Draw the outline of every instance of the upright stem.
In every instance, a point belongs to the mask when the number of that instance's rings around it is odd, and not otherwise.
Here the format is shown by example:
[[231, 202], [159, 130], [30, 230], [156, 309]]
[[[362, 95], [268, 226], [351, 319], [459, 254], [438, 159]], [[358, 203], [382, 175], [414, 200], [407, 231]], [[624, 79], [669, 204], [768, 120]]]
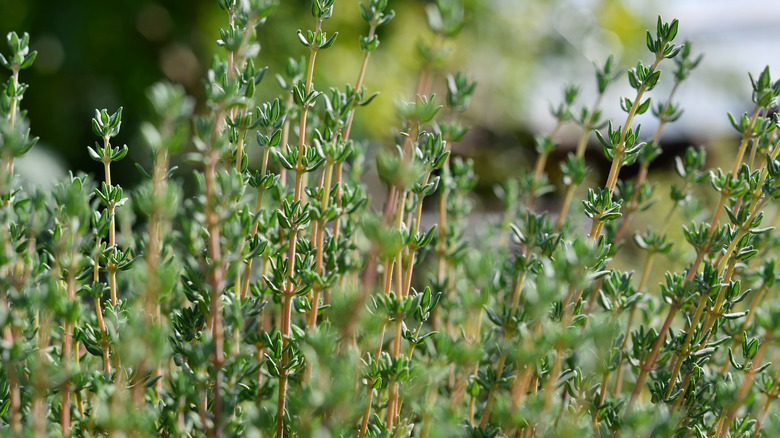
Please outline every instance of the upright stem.
[[[582, 125], [581, 131], [575, 153], [576, 160], [583, 160], [589, 135], [592, 130], [598, 114], [601, 103], [604, 93], [600, 93], [597, 98], [588, 118]], [[567, 188], [556, 223], [555, 232], [560, 232], [565, 222], [577, 185], [573, 183], [567, 187]]]
[[[393, 381], [390, 385], [386, 422], [388, 430], [392, 430], [394, 424], [399, 411], [397, 411], [400, 386], [399, 382]], [[403, 272], [403, 249], [399, 249], [394, 258], [396, 291], [397, 295], [402, 298], [406, 296], [405, 284]], [[395, 316], [395, 333], [391, 353], [393, 358], [400, 357], [402, 334], [403, 314]], [[402, 191], [400, 197], [400, 205], [396, 213], [396, 220], [395, 225], [397, 230], [401, 229], [403, 223], [403, 219], [408, 191]]]
[[221, 310], [221, 301], [224, 273], [224, 269], [221, 251], [220, 239], [221, 231], [219, 218], [215, 207], [217, 203], [216, 186], [216, 167], [218, 163], [218, 152], [215, 150], [209, 153], [205, 177], [206, 187], [206, 219], [209, 236], [208, 243], [208, 248], [212, 263], [208, 278], [208, 282], [211, 290], [210, 304], [211, 332], [214, 345], [212, 364], [216, 374], [213, 391], [214, 399], [213, 406], [214, 426], [209, 435], [215, 438], [221, 437], [221, 426], [222, 420], [221, 416], [222, 404], [221, 390], [222, 384], [222, 372], [221, 368], [224, 361], [224, 325]]
[[626, 408], [625, 416], [627, 416], [630, 412], [636, 400], [644, 385], [647, 375], [654, 365], [661, 346], [665, 338], [665, 335], [669, 328], [678, 310], [677, 306], [672, 305], [661, 329], [659, 330], [658, 335], [647, 360], [640, 366], [640, 372], [638, 376], [633, 390]]
[[[316, 254], [315, 258], [316, 262], [315, 270], [318, 275], [323, 275], [324, 251], [324, 242], [326, 218], [322, 217], [317, 223], [315, 236]], [[323, 191], [323, 197], [320, 211], [324, 212], [328, 209], [329, 203], [332, 175], [334, 165], [331, 158], [329, 158], [325, 165], [323, 183], [321, 188]], [[309, 316], [308, 325], [309, 328], [315, 328], [318, 314], [320, 293], [323, 290], [321, 285], [315, 284], [313, 288], [313, 296], [311, 304], [312, 308]]]
[[[253, 259], [250, 258], [245, 265], [239, 296], [242, 303], [246, 298], [249, 288]], [[255, 217], [259, 214], [262, 209], [263, 201], [265, 191], [264, 187], [257, 190], [257, 198], [255, 210]], [[261, 169], [261, 175], [266, 175], [270, 151], [269, 147], [264, 149], [263, 159]], [[250, 239], [254, 239], [257, 234], [259, 223], [258, 221], [254, 221], [250, 230]]]
[[[700, 345], [706, 345], [712, 333], [710, 330], [721, 313], [721, 309], [728, 286], [732, 278], [737, 261], [732, 255], [736, 249], [737, 244], [748, 232], [747, 227], [742, 227], [731, 241], [728, 247], [721, 255], [715, 267], [723, 278], [718, 295], [712, 307], [708, 312], [703, 323], [701, 333], [708, 333]], [[682, 364], [688, 354], [693, 334], [709, 297], [702, 294], [696, 313], [690, 325], [688, 332], [681, 349], [682, 354], [677, 357], [670, 380], [667, 398], [671, 395], [673, 385]], [[751, 213], [745, 224], [750, 224], [763, 205], [756, 196], [749, 207]], [[688, 387], [690, 380], [687, 375], [682, 387], [682, 392], [679, 397], [682, 398]], [[724, 262], [730, 260], [727, 270], [723, 276]]]
[[[481, 419], [480, 426], [482, 429], [486, 428], [489, 418], [495, 399], [495, 387], [491, 387], [486, 403], [484, 411]], [[505, 348], [502, 349], [502, 353], [500, 357], [496, 368], [497, 370], [497, 380], [501, 378], [505, 364], [506, 360]]]
[[[7, 382], [8, 380], [10, 402], [9, 407], [9, 414], [11, 426], [11, 431], [14, 436], [21, 436], [22, 431], [21, 416], [21, 398], [19, 380], [17, 373], [17, 362], [9, 360], [5, 363]], [[11, 326], [12, 322], [9, 320], [9, 325], [4, 328], [3, 333], [4, 342], [9, 346], [15, 345], [15, 337]], [[5, 295], [3, 299], [5, 309], [10, 316], [12, 312], [10, 303]]]
[[[371, 385], [368, 385], [368, 390], [371, 390], [368, 394], [361, 425], [359, 436], [361, 438], [365, 436], [366, 430], [370, 415], [373, 396], [373, 389]], [[393, 263], [389, 259], [386, 264], [387, 268], [383, 274], [383, 293], [385, 296], [389, 296], [391, 290], [392, 280], [391, 282]], [[384, 341], [385, 328], [388, 321], [384, 321], [381, 326], [380, 332], [378, 338], [377, 347], [374, 354], [374, 360], [378, 361], [381, 354]]]
[[[410, 292], [416, 252], [416, 246], [410, 246], [409, 250], [407, 266], [404, 272], [406, 276], [403, 287], [404, 293], [407, 297]], [[419, 232], [423, 203], [421, 195], [417, 200], [416, 210], [415, 211], [414, 222], [412, 226], [412, 235], [417, 236]], [[425, 173], [422, 184], [423, 186], [427, 184], [430, 176], [429, 172]]]
[[[163, 209], [163, 204], [167, 187], [166, 174], [168, 170], [168, 153], [164, 146], [156, 152], [152, 180], [152, 197], [153, 201], [149, 219], [149, 232], [146, 258], [147, 272], [144, 306], [146, 318], [158, 327], [161, 323], [161, 306], [159, 299], [161, 286], [159, 269], [162, 257]], [[155, 384], [157, 396], [162, 388], [162, 370], [158, 362], [155, 366], [155, 376], [157, 380]]]
[[[11, 427], [12, 433], [18, 437], [21, 433], [21, 398], [18, 378], [16, 368], [16, 364], [9, 361], [5, 363], [10, 396], [9, 415], [11, 422]], [[15, 92], [10, 101], [8, 120], [10, 129], [12, 132], [15, 126], [18, 101]], [[8, 159], [5, 164], [9, 180], [13, 179], [14, 165], [14, 156], [9, 154], [7, 157], [0, 157]], [[20, 68], [13, 64], [11, 80], [14, 90], [18, 90], [19, 86], [18, 76]], [[15, 345], [15, 341], [12, 327], [6, 327], [3, 334], [5, 341], [10, 345]], [[8, 300], [8, 289], [2, 294], [4, 299], [9, 316], [11, 313], [10, 303]], [[10, 208], [10, 196], [7, 200], [3, 200], [1, 204], [3, 208]], [[10, 246], [10, 241], [5, 243], [4, 250], [8, 253], [14, 250]], [[9, 193], [12, 189], [8, 187]], [[10, 224], [2, 224], [6, 226]]]
[[365, 406], [361, 422], [361, 426], [359, 432], [359, 438], [364, 438], [366, 434], [367, 428], [368, 423], [370, 415], [372, 402], [373, 398], [374, 389], [372, 385], [367, 385], [366, 394], [366, 406]]
[[[549, 154], [550, 153], [544, 149], [537, 157], [534, 170], [534, 179], [532, 189], [529, 194], [526, 207], [529, 213], [532, 211], [536, 198], [538, 186], [543, 176]], [[564, 120], [559, 120], [548, 137], [552, 140], [564, 124]]]
[[[289, 140], [289, 134], [291, 122], [291, 117], [289, 117], [289, 110], [293, 107], [294, 103], [294, 99], [292, 90], [288, 91], [288, 96], [285, 107], [288, 111], [288, 115], [285, 119], [282, 126], [282, 133], [280, 143], [281, 147], [287, 147]], [[279, 183], [282, 187], [286, 187], [286, 168], [281, 165], [279, 172]]]
[[[621, 133], [620, 144], [616, 145], [614, 156], [605, 187], [608, 190], [610, 199], [617, 183], [619, 173], [624, 164], [625, 152], [627, 135], [640, 104], [648, 85], [644, 84], [638, 89], [636, 97], [630, 109]], [[594, 218], [594, 229], [590, 236], [593, 241], [599, 238], [605, 222], [600, 221], [599, 218]], [[657, 56], [650, 70], [654, 72], [664, 56]]]
[[[482, 318], [482, 312], [480, 308], [480, 311], [475, 312], [477, 320], [475, 332], [472, 340], [472, 344], [476, 344], [480, 341], [480, 337]], [[471, 397], [469, 404], [469, 414], [468, 419], [469, 425], [473, 426], [474, 422], [474, 414], [476, 401], [476, 397]], [[471, 375], [471, 379], [475, 379], [478, 377], [479, 365], [479, 360], [476, 360]]]
[[[107, 336], [107, 332], [103, 316], [100, 298], [95, 298], [94, 300], [98, 324], [101, 332], [101, 346], [103, 353], [102, 357], [103, 363], [103, 369], [106, 376], [109, 376], [111, 371], [109, 353], [109, 346]], [[101, 245], [101, 239], [98, 237], [96, 246], [98, 249], [94, 257], [93, 283], [97, 283], [99, 280], [99, 258], [100, 256], [99, 249]]]
[[[243, 170], [243, 164], [244, 146], [245, 140], [246, 130], [245, 126], [242, 121], [238, 136], [238, 142], [236, 148], [236, 173], [241, 174]], [[245, 108], [242, 112], [241, 119], [243, 119], [243, 115], [246, 111]]]
[[[762, 284], [762, 285], [754, 297], [751, 303], [742, 325], [734, 337], [732, 343], [732, 348], [735, 349], [742, 341], [745, 332], [748, 328], [758, 305], [763, 299], [768, 289], [767, 284]], [[719, 375], [723, 376], [728, 368], [730, 363], [729, 361], [725, 361], [719, 371]]]
[[722, 413], [722, 419], [716, 437], [720, 438], [724, 437], [728, 431], [728, 426], [734, 418], [738, 409], [746, 398], [750, 389], [753, 384], [753, 378], [755, 377], [757, 369], [761, 366], [764, 357], [772, 340], [772, 331], [767, 331], [763, 337], [762, 344], [752, 362], [752, 365], [746, 374], [735, 399], [732, 403], [730, 407]]
[[[289, 351], [288, 347], [291, 327], [292, 298], [295, 292], [295, 285], [292, 281], [295, 267], [297, 236], [299, 229], [298, 225], [293, 225], [290, 230], [287, 261], [288, 270], [283, 289], [282, 329], [283, 351], [280, 367], [277, 415], [277, 438], [284, 438], [284, 414], [286, 407], [286, 396], [289, 372], [286, 368], [289, 361]], [[300, 202], [303, 190], [302, 184], [305, 171], [302, 160], [305, 153], [306, 130], [307, 116], [309, 106], [308, 102], [304, 102], [301, 109], [299, 130], [298, 159], [295, 168], [296, 173], [293, 204]], [[307, 97], [311, 91], [314, 68], [318, 47], [312, 44], [308, 63], [305, 86]], [[321, 29], [323, 19], [318, 19], [313, 33], [317, 34]]]
[[754, 432], [752, 438], [757, 437], [760, 431], [762, 423], [764, 420], [773, 401], [778, 398], [778, 386], [780, 383], [780, 368], [775, 375], [773, 383], [771, 388], [766, 394], [766, 400], [762, 409], [762, 412], [759, 418], [757, 419]]
[[[20, 390], [15, 361], [9, 361], [5, 363], [6, 375], [8, 381], [10, 401], [9, 412], [12, 433], [16, 436], [20, 435], [22, 430], [21, 423], [21, 399]], [[15, 93], [11, 99], [8, 117], [9, 126], [12, 131], [15, 125], [18, 101]], [[16, 345], [12, 326], [13, 322], [11, 319], [3, 331], [3, 336], [6, 343], [10, 346]], [[10, 181], [13, 177], [14, 163], [14, 156], [9, 154], [6, 158], [5, 167], [5, 171], [8, 175]], [[19, 67], [13, 65], [11, 82], [15, 90], [18, 90], [19, 84], [18, 79]], [[8, 315], [12, 314], [9, 299], [10, 289], [2, 291], [2, 296]], [[13, 251], [9, 238], [4, 244], [3, 250], [8, 257]], [[3, 200], [1, 206], [10, 210], [11, 206], [10, 196]], [[8, 187], [9, 194], [12, 190], [12, 187]], [[10, 224], [6, 223], [2, 226], [10, 226]], [[0, 187], [0, 189], [6, 189], [6, 187]], [[0, 173], [0, 177], [5, 176]], [[0, 193], [0, 195], [5, 195], [5, 193]]]
[[[519, 300], [526, 277], [526, 271], [524, 268], [520, 273], [516, 282], [510, 302], [511, 306], [510, 315], [514, 316], [519, 305]], [[482, 415], [480, 427], [484, 429], [487, 425], [497, 390], [495, 385], [490, 388], [488, 393], [486, 405]], [[503, 374], [504, 367], [506, 360], [507, 344], [502, 349], [496, 369], [496, 380], [500, 379]], [[502, 337], [504, 341], [512, 337], [513, 332], [506, 330]], [[528, 252], [527, 246], [524, 250], [525, 254], [523, 256], [528, 256]]]
[[[287, 370], [280, 370], [279, 381], [279, 396], [277, 402], [277, 432], [276, 436], [280, 438], [284, 437], [284, 414], [286, 407], [286, 392], [288, 381], [288, 374]], [[291, 323], [291, 312], [292, 294], [285, 293], [283, 297], [282, 321], [283, 339], [283, 344], [282, 363], [285, 364], [289, 361], [289, 353], [287, 347], [289, 343], [288, 339]]]
[[[335, 169], [334, 184], [336, 188], [334, 195], [334, 201], [337, 207], [342, 207], [342, 190], [343, 168], [343, 162], [340, 161], [335, 164]], [[371, 51], [364, 51], [361, 65], [355, 85], [355, 93], [357, 93], [362, 89], [365, 76]], [[348, 141], [350, 137], [351, 129], [354, 119], [355, 113], [359, 103], [354, 101], [349, 112], [347, 119], [342, 132], [342, 137], [344, 142]], [[341, 214], [337, 214], [333, 223], [333, 237], [337, 242], [340, 235], [341, 226]], [[357, 296], [354, 308], [358, 309], [362, 308], [369, 293], [362, 293]], [[373, 23], [369, 27], [368, 39], [373, 38], [377, 25]], [[326, 304], [329, 300], [330, 289], [324, 290], [324, 300]], [[369, 260], [369, 268], [376, 261]]]
[[[62, 339], [63, 343], [62, 352], [62, 361], [63, 371], [66, 377], [61, 388], [62, 396], [61, 417], [62, 437], [69, 437], [71, 424], [70, 405], [71, 395], [70, 376], [71, 370], [70, 364], [73, 354], [73, 324], [66, 320], [63, 324], [63, 332]], [[72, 264], [68, 268], [68, 275], [66, 278], [66, 296], [68, 303], [72, 303], [75, 299], [76, 289], [76, 278], [75, 278], [77, 267], [74, 262], [76, 259], [76, 250], [71, 250], [70, 259]], [[75, 235], [70, 237], [75, 240]], [[71, 234], [75, 231], [71, 229]]]
[[[615, 242], [621, 242], [627, 230], [631, 219], [638, 206], [638, 201], [642, 186], [647, 176], [650, 162], [641, 162], [640, 171], [634, 184], [634, 190], [631, 199], [628, 204], [619, 229], [616, 235]], [[660, 142], [661, 135], [665, 126], [668, 121], [667, 113], [671, 107], [673, 98], [682, 80], [678, 79], [675, 83], [664, 106], [660, 111], [659, 122], [652, 140], [654, 145], [658, 145]]]
[[[631, 306], [626, 327], [624, 338], [620, 348], [621, 356], [617, 368], [617, 374], [615, 380], [615, 386], [613, 394], [616, 398], [620, 395], [622, 388], [622, 382], [624, 370], [623, 365], [626, 355], [625, 351], [630, 337], [637, 306], [636, 303]], [[647, 256], [643, 269], [639, 285], [636, 290], [639, 292], [643, 291], [646, 281], [649, 276], [650, 269], [653, 259], [656, 254], [656, 251], [650, 251]]]
[[[670, 308], [663, 326], [659, 332], [655, 342], [647, 359], [640, 367], [640, 371], [630, 399], [627, 405], [625, 415], [629, 414], [637, 397], [643, 386], [648, 373], [652, 370], [657, 359], [660, 348], [664, 341], [667, 332], [678, 310], [677, 306], [673, 304]], [[711, 241], [717, 227], [719, 219], [728, 197], [724, 194], [720, 198], [718, 205], [716, 206], [710, 226], [708, 241]], [[683, 287], [687, 286], [689, 282], [693, 280], [699, 266], [708, 250], [708, 244], [705, 247], [700, 249], [695, 260], [690, 268], [686, 277], [683, 283]]]
[[[107, 207], [108, 214], [110, 219], [109, 230], [109, 246], [113, 248], [112, 252], [116, 253], [116, 242], [115, 235], [116, 231], [115, 210], [115, 205], [112, 200]], [[109, 277], [110, 300], [113, 306], [117, 306], [116, 267], [109, 261], [106, 267]], [[110, 164], [111, 163], [109, 154], [105, 154], [103, 160], [105, 175], [105, 184], [110, 187], [112, 186]], [[110, 137], [107, 136], [103, 138], [104, 142], [104, 150], [109, 151], [111, 146], [109, 141]]]
[[[17, 107], [19, 103], [15, 92], [12, 98], [11, 97], [8, 119], [11, 130], [15, 127], [16, 118], [18, 109]], [[18, 90], [19, 86], [18, 76], [20, 70], [18, 66], [13, 66], [11, 80], [15, 90]], [[14, 166], [14, 158], [12, 154], [7, 157], [6, 170], [9, 175], [13, 176]]]
[[[363, 86], [363, 82], [364, 80], [369, 58], [372, 52], [370, 51], [364, 51], [361, 65], [355, 85], [355, 93], [359, 92]], [[348, 116], [346, 123], [343, 130], [343, 138], [346, 142], [349, 138], [354, 117], [359, 102], [354, 102]], [[370, 40], [374, 37], [377, 24], [373, 23], [370, 26], [367, 38]]]

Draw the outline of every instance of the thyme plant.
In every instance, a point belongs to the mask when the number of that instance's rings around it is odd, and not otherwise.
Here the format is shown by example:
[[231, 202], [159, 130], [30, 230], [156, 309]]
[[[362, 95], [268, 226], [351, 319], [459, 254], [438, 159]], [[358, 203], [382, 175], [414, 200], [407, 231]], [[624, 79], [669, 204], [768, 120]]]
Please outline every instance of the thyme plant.
[[[780, 325], [780, 308], [773, 296], [778, 243], [776, 198], [780, 197], [780, 119], [775, 114], [780, 86], [767, 69], [751, 77], [753, 110], [729, 119], [739, 135], [730, 169], [707, 169], [705, 149], [691, 147], [675, 158], [676, 179], [666, 197], [656, 192], [650, 165], [663, 152], [663, 130], [683, 113], [675, 98], [701, 60], [688, 43], [678, 42], [678, 20], [661, 20], [646, 36], [647, 57], [625, 72], [632, 94], [619, 100], [623, 120], [604, 119], [605, 90], [622, 79], [614, 57], [595, 68], [595, 102], [582, 107], [577, 98], [588, 83], [565, 86], [561, 104], [552, 106], [555, 128], [536, 137], [537, 160], [497, 189], [505, 209], [499, 223], [474, 223], [470, 215], [477, 178], [472, 160], [452, 154], [452, 145], [467, 138], [462, 116], [478, 86], [465, 73], [451, 70], [450, 48], [469, 16], [459, 0], [437, 0], [426, 5], [427, 33], [418, 45], [420, 59], [417, 86], [398, 102], [393, 144], [372, 144], [352, 137], [354, 125], [378, 93], [365, 87], [383, 31], [391, 31], [394, 14], [386, 0], [367, 0], [352, 11], [330, 0], [312, 0], [310, 29], [296, 33], [302, 48], [268, 81], [261, 46], [262, 27], [282, 5], [270, 0], [217, 0], [227, 19], [216, 44], [221, 48], [204, 79], [205, 107], [200, 112], [179, 85], [160, 82], [147, 91], [152, 117], [141, 126], [140, 143], [121, 147], [123, 109], [97, 109], [91, 123], [98, 141], [83, 154], [103, 164], [103, 176], [71, 175], [49, 192], [23, 188], [13, 164], [36, 144], [23, 105], [23, 73], [36, 60], [27, 34], [10, 33], [0, 63], [9, 73], [0, 96], [0, 424], [11, 436], [370, 436], [469, 437], [598, 436], [777, 436], [780, 426], [773, 402], [780, 394], [780, 368], [771, 362]], [[337, 43], [363, 54], [352, 84], [314, 83], [318, 63]], [[547, 164], [567, 123], [580, 130], [576, 148], [561, 164], [560, 207], [553, 213], [536, 210], [538, 198], [556, 190]], [[127, 190], [112, 182], [111, 165], [137, 147], [151, 157], [138, 171], [143, 183]], [[584, 151], [594, 138], [611, 165], [606, 182], [575, 198], [589, 170]], [[358, 14], [366, 25], [358, 42], [342, 41], [330, 18], [335, 14]], [[383, 208], [372, 208], [365, 182], [371, 168], [385, 187]], [[645, 232], [630, 226], [657, 204], [667, 212]], [[612, 264], [630, 250], [641, 254], [637, 273]], [[658, 118], [657, 129], [648, 137], [636, 119], [647, 112]], [[652, 279], [652, 264], [670, 254], [665, 275]], [[634, 179], [621, 179], [621, 169], [638, 162]], [[705, 190], [713, 191], [714, 206], [696, 199]], [[267, 101], [259, 97], [260, 86], [278, 94]]]

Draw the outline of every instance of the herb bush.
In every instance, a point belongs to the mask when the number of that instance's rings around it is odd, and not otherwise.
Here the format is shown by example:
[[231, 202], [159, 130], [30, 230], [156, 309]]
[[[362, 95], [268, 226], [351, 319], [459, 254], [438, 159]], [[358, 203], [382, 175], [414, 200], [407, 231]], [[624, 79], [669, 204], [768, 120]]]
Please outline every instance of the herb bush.
[[[773, 228], [779, 214], [769, 203], [780, 195], [778, 118], [773, 115], [780, 88], [766, 70], [751, 78], [755, 110], [730, 119], [740, 137], [731, 168], [706, 170], [704, 149], [690, 148], [676, 160], [677, 181], [672, 185], [662, 220], [632, 240], [644, 253], [639, 274], [616, 269], [611, 262], [630, 241], [630, 221], [661, 197], [647, 178], [650, 163], [660, 154], [662, 129], [682, 115], [673, 95], [700, 61], [689, 46], [675, 41], [679, 22], [661, 20], [647, 36], [648, 57], [625, 74], [634, 94], [619, 101], [626, 120], [603, 120], [600, 111], [605, 90], [620, 77], [612, 57], [596, 70], [597, 101], [591, 106], [575, 104], [579, 88], [566, 87], [563, 102], [551, 110], [558, 123], [551, 133], [536, 137], [537, 163], [497, 190], [506, 208], [501, 222], [481, 225], [478, 238], [465, 237], [476, 179], [471, 161], [450, 155], [450, 146], [467, 135], [459, 120], [476, 85], [462, 72], [438, 78], [449, 40], [465, 25], [462, 5], [450, 0], [431, 2], [426, 13], [434, 43], [419, 47], [423, 61], [413, 99], [399, 102], [396, 144], [372, 147], [349, 136], [356, 116], [375, 97], [361, 85], [379, 42], [377, 31], [394, 17], [385, 0], [369, 0], [357, 9], [368, 26], [358, 45], [364, 58], [354, 84], [326, 89], [312, 84], [317, 57], [338, 41], [328, 24], [335, 0], [313, 0], [313, 29], [297, 33], [308, 57], [292, 59], [277, 77], [280, 97], [264, 103], [254, 99], [257, 87], [276, 87], [255, 64], [259, 50], [256, 31], [278, 6], [268, 0], [218, 0], [228, 21], [217, 42], [224, 50], [204, 79], [207, 108], [199, 116], [181, 87], [161, 82], [147, 93], [155, 117], [140, 128], [152, 165], [138, 168], [145, 182], [128, 194], [111, 180], [111, 166], [129, 151], [116, 145], [123, 111], [97, 110], [91, 124], [98, 141], [83, 153], [104, 165], [103, 176], [72, 175], [49, 193], [22, 189], [13, 162], [36, 144], [21, 104], [26, 88], [19, 75], [34, 62], [27, 35], [8, 34], [9, 51], [0, 61], [10, 72], [0, 100], [0, 237], [1, 415], [5, 434], [20, 436], [386, 436], [778, 436], [780, 424], [770, 405], [779, 393], [780, 369], [769, 362], [780, 321], [780, 309], [772, 298], [778, 240]], [[561, 164], [563, 199], [558, 214], [537, 213], [534, 201], [552, 187], [544, 171], [562, 125], [575, 124], [581, 132], [577, 149]], [[576, 198], [588, 170], [583, 158], [588, 140], [595, 137], [612, 165], [605, 186], [590, 188], [581, 203]], [[383, 209], [371, 209], [362, 177], [372, 166], [388, 190]], [[641, 135], [635, 116], [651, 111], [660, 121], [652, 136]], [[649, 278], [654, 261], [676, 253], [664, 278]], [[691, 195], [700, 188], [714, 192], [715, 205], [704, 205]], [[632, 180], [619, 180], [621, 167], [639, 162], [639, 174]], [[436, 225], [423, 225], [423, 202], [434, 204]], [[671, 83], [669, 96], [651, 96], [659, 80]], [[685, 242], [666, 237], [680, 221]], [[260, 150], [260, 164], [249, 166], [248, 149]], [[433, 95], [434, 84], [446, 84], [446, 96]], [[193, 176], [177, 170], [175, 163], [192, 166]]]

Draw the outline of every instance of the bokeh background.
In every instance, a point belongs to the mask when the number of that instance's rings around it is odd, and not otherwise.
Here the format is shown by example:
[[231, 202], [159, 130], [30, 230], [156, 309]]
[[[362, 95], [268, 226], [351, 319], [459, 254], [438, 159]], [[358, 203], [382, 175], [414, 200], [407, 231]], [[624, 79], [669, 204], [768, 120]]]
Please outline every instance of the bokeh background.
[[[466, 118], [473, 131], [454, 151], [475, 158], [486, 206], [490, 205], [490, 186], [533, 165], [533, 135], [549, 130], [553, 123], [547, 109], [560, 101], [565, 84], [579, 84], [582, 93], [576, 107], [592, 103], [595, 84], [592, 63], [602, 63], [611, 53], [623, 70], [649, 57], [644, 47], [645, 30], [654, 28], [657, 16], [680, 19], [679, 40], [691, 40], [695, 52], [705, 54], [704, 60], [676, 97], [686, 111], [680, 121], [669, 127], [663, 140], [668, 154], [658, 164], [660, 170], [669, 165], [671, 155], [692, 144], [722, 151], [734, 143], [726, 112], [739, 114], [750, 109], [750, 86], [747, 72], [759, 73], [765, 65], [780, 73], [780, 34], [777, 30], [780, 2], [774, 0], [663, 0], [464, 0], [469, 24], [451, 46], [452, 54], [434, 88], [444, 92], [443, 74], [465, 71], [479, 84]], [[145, 149], [137, 137], [138, 125], [148, 116], [144, 90], [162, 77], [183, 84], [202, 109], [201, 81], [217, 48], [218, 29], [227, 19], [214, 0], [0, 0], [0, 35], [12, 30], [31, 33], [31, 46], [40, 53], [32, 69], [24, 72], [20, 80], [30, 85], [22, 105], [28, 112], [33, 133], [42, 139], [31, 155], [19, 163], [19, 171], [38, 181], [61, 178], [70, 169], [99, 173], [100, 169], [88, 157], [86, 147], [96, 141], [89, 123], [95, 109], [124, 107], [123, 129], [117, 141], [129, 145], [132, 157], [119, 163], [117, 181], [131, 187], [139, 177], [131, 163], [147, 161]], [[416, 50], [417, 41], [432, 38], [425, 25], [424, 0], [389, 0], [398, 16], [380, 33], [382, 45], [372, 58], [366, 83], [369, 91], [381, 91], [381, 96], [357, 117], [356, 136], [379, 144], [392, 142], [395, 99], [411, 97], [420, 63]], [[273, 76], [283, 71], [287, 58], [306, 54], [294, 33], [312, 26], [308, 0], [284, 0], [259, 33], [262, 50], [256, 64], [270, 67], [260, 92], [270, 99], [281, 91]], [[353, 83], [361, 54], [357, 37], [365, 31], [356, 0], [337, 0], [333, 19], [328, 21], [324, 30], [341, 32], [335, 47], [319, 55], [315, 84], [319, 89]], [[622, 121], [618, 98], [631, 92], [624, 78], [610, 90], [604, 105], [606, 115]], [[594, 143], [589, 155], [594, 181], [602, 180], [600, 150]], [[573, 128], [560, 134], [561, 157], [574, 146], [577, 130]], [[643, 132], [652, 133], [654, 122], [651, 117], [642, 117]], [[665, 99], [667, 83], [662, 81], [655, 94]], [[553, 159], [548, 169], [554, 174], [557, 165]], [[0, 50], [8, 53], [4, 40]]]

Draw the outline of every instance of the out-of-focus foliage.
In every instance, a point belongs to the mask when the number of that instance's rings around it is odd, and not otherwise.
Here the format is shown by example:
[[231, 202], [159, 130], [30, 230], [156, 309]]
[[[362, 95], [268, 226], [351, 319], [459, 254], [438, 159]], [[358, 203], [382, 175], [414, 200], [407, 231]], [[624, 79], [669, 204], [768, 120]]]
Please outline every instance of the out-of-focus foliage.
[[[26, 78], [33, 91], [25, 96], [25, 105], [44, 145], [66, 161], [66, 167], [95, 171], [99, 169], [83, 157], [83, 146], [90, 143], [91, 132], [80, 124], [96, 108], [125, 107], [127, 132], [133, 132], [150, 111], [143, 98], [145, 90], [161, 76], [183, 85], [196, 99], [199, 111], [203, 108], [201, 79], [217, 49], [213, 36], [222, 19], [217, 6], [210, 0], [175, 1], [121, 0], [108, 2], [95, 0], [68, 2], [48, 0], [0, 0], [0, 36], [12, 30], [28, 32], [32, 35], [31, 47], [42, 54]], [[528, 124], [535, 119], [529, 108], [519, 108], [511, 103], [524, 98], [538, 84], [537, 73], [551, 62], [566, 56], [571, 69], [589, 68], [589, 62], [581, 53], [604, 53], [603, 44], [612, 35], [625, 41], [630, 49], [637, 41], [638, 17], [617, 0], [597, 1], [587, 6], [599, 21], [573, 26], [565, 14], [571, 5], [570, 0], [509, 2], [496, 0], [471, 0], [464, 3], [468, 25], [456, 39], [448, 43], [448, 48], [484, 87], [474, 100], [475, 112], [469, 116], [474, 124], [504, 136], [539, 129]], [[357, 119], [355, 129], [362, 136], [388, 139], [392, 132], [382, 128], [384, 121], [394, 116], [394, 102], [413, 86], [420, 59], [415, 46], [425, 22], [423, 10], [427, 2], [419, 0], [393, 0], [397, 16], [387, 29], [379, 29], [383, 48], [376, 54], [377, 64], [365, 81], [370, 89], [382, 84], [383, 94], [370, 111]], [[360, 64], [360, 53], [353, 48], [361, 31], [361, 20], [353, 14], [334, 14], [333, 21], [343, 35], [329, 54], [320, 61], [328, 75], [316, 74], [317, 83], [329, 86], [351, 81], [350, 75]], [[304, 28], [308, 6], [305, 0], [287, 0], [273, 21], [261, 29], [261, 37]], [[294, 40], [264, 37], [258, 65], [268, 67], [271, 75], [283, 72], [289, 54], [304, 53]], [[128, 163], [118, 163], [118, 181], [132, 184], [136, 173]], [[584, 47], [566, 39], [573, 32], [582, 32]], [[337, 10], [356, 7], [357, 1], [337, 3]], [[147, 160], [145, 155], [131, 151], [134, 160]], [[445, 92], [445, 83], [437, 82], [434, 90]], [[264, 97], [272, 96], [276, 90], [259, 90]], [[137, 138], [122, 139], [132, 144]], [[608, 51], [619, 48], [613, 43]]]

